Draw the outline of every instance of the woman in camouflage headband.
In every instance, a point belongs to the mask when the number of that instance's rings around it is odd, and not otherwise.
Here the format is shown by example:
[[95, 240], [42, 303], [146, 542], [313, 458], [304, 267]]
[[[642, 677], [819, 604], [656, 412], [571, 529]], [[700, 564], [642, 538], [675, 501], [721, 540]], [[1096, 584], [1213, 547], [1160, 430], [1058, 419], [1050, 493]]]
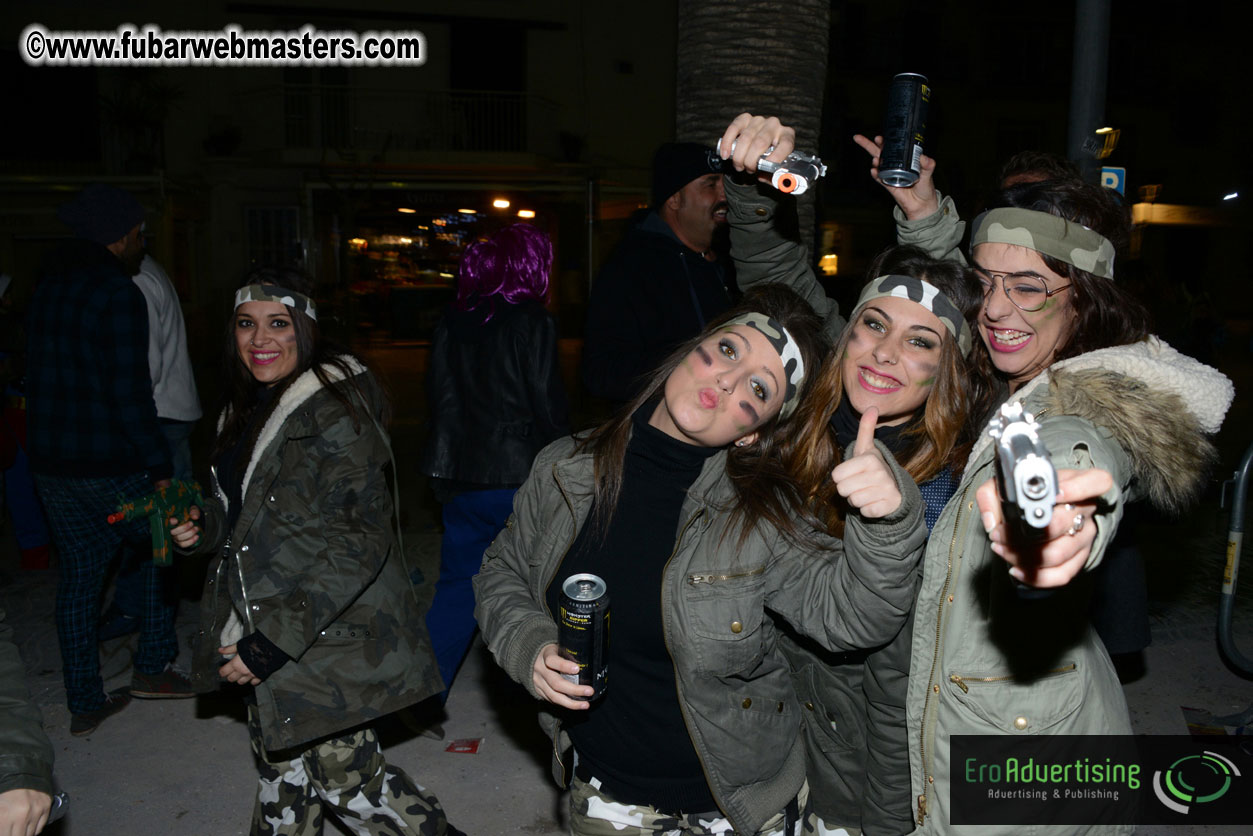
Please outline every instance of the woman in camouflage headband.
[[[817, 316], [795, 293], [778, 287], [758, 290], [670, 357], [625, 411], [584, 438], [557, 441], [540, 453], [516, 499], [511, 522], [487, 551], [475, 585], [479, 626], [499, 664], [544, 704], [559, 783], [571, 782], [566, 748], [575, 750], [569, 822], [576, 836], [792, 832], [805, 800], [804, 754], [799, 734], [802, 713], [770, 613], [780, 613], [792, 629], [835, 651], [874, 646], [898, 632], [912, 594], [911, 559], [922, 540], [921, 499], [905, 472], [883, 461], [867, 430], [858, 438], [856, 458], [878, 461], [881, 470], [862, 469], [857, 486], [878, 498], [850, 516], [844, 541], [797, 523], [804, 504], [786, 468], [789, 414], [803, 397], [826, 349]], [[577, 684], [579, 665], [558, 651], [555, 619], [563, 580], [581, 572], [604, 578], [611, 606], [607, 688], [595, 701], [591, 685]]]
[[[981, 832], [1011, 834], [1041, 822], [1027, 817], [1027, 805], [998, 809], [983, 795], [973, 802], [962, 794], [968, 787], [951, 744], [958, 735], [1126, 735], [1132, 731], [1123, 692], [1105, 648], [1089, 623], [1094, 571], [1101, 568], [1127, 502], [1143, 497], [1174, 514], [1196, 500], [1215, 452], [1208, 436], [1218, 430], [1234, 393], [1229, 379], [1150, 336], [1145, 308], [1117, 284], [1114, 251], [1127, 237], [1128, 213], [1113, 193], [1076, 179], [1032, 181], [1004, 189], [995, 206], [972, 224], [971, 263], [984, 288], [976, 362], [996, 381], [1005, 407], [1019, 407], [1039, 422], [1033, 430], [1058, 470], [1050, 521], [1031, 538], [1012, 522], [997, 494], [995, 443], [985, 436], [972, 449], [954, 498], [942, 513], [923, 562], [905, 711], [914, 817], [920, 834], [945, 834], [977, 808], [1005, 826], [981, 828]], [[962, 226], [950, 199], [940, 200], [930, 181], [935, 163], [927, 158], [916, 190], [890, 189], [898, 204], [898, 236], [958, 260]], [[1068, 833], [1130, 833], [1130, 819], [1097, 806], [1075, 821], [1125, 822], [1096, 828], [1081, 823], [1047, 830]], [[1078, 753], [1061, 747], [1063, 761]]]
[[238, 289], [226, 339], [227, 401], [211, 457], [214, 493], [203, 510], [171, 532], [179, 549], [213, 556], [201, 601], [200, 630], [193, 662], [193, 685], [202, 693], [228, 682], [241, 687], [247, 707], [249, 737], [260, 775], [251, 833], [290, 829], [315, 835], [326, 817], [339, 818], [354, 834], [457, 834], [434, 795], [384, 759], [371, 723], [439, 691], [442, 685], [393, 522], [393, 498], [386, 479], [391, 444], [384, 428], [386, 398], [379, 382], [363, 361], [326, 339], [318, 328], [309, 279], [295, 270], [258, 270]]

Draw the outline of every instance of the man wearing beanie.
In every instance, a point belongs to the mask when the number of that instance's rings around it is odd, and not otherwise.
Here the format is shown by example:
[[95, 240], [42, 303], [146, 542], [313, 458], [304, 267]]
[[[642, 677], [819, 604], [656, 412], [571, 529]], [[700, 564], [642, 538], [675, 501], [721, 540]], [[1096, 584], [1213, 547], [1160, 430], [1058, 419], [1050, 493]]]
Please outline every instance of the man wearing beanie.
[[158, 421], [148, 364], [148, 314], [143, 295], [131, 280], [143, 256], [143, 207], [129, 193], [108, 185], [91, 185], [57, 211], [76, 237], [51, 253], [28, 309], [27, 347], [29, 443], [32, 472], [49, 521], [60, 564], [56, 616], [72, 735], [88, 735], [107, 717], [126, 707], [132, 695], [152, 698], [192, 696], [188, 681], [170, 666], [178, 651], [172, 606], [163, 596], [157, 568], [149, 562], [142, 627], [131, 686], [105, 695], [99, 669], [97, 634], [103, 580], [124, 539], [141, 549], [152, 549], [146, 520], [106, 523], [121, 497], [139, 497], [168, 482], [172, 473], [171, 453]]
[[599, 272], [589, 299], [582, 367], [583, 382], [594, 396], [621, 403], [633, 398], [643, 380], [679, 344], [702, 331], [708, 321], [729, 307], [734, 284], [730, 263], [717, 233], [725, 229], [727, 207], [722, 180], [723, 162], [714, 150], [695, 143], [669, 143], [658, 149], [653, 162], [652, 207], [630, 231]]

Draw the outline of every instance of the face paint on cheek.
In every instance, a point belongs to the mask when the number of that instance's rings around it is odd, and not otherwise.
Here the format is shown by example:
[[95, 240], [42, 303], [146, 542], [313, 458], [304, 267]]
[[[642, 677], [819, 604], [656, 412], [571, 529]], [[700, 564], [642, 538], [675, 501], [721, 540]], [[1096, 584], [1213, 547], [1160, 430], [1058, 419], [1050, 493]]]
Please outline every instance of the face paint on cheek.
[[920, 388], [926, 388], [931, 386], [936, 382], [936, 377], [937, 376], [933, 375], [918, 382], [917, 385]]

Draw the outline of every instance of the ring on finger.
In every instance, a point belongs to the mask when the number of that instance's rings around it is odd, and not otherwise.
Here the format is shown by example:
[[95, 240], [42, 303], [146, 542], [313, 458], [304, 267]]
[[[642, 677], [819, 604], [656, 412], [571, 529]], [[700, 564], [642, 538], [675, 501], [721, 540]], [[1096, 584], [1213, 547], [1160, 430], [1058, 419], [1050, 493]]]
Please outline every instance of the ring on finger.
[[1070, 527], [1066, 532], [1067, 535], [1074, 536], [1083, 529], [1085, 521], [1084, 513], [1080, 512], [1075, 514]]

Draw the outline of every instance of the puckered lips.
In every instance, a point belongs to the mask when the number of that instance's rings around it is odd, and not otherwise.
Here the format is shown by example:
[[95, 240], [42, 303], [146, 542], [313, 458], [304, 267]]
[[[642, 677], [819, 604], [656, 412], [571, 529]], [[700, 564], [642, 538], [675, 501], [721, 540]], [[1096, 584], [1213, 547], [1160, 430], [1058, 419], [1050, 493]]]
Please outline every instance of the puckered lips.
[[878, 370], [868, 366], [858, 366], [858, 382], [863, 389], [876, 394], [887, 394], [899, 390], [904, 385], [901, 381], [890, 375], [885, 374]]
[[706, 387], [701, 389], [698, 394], [700, 405], [706, 409], [715, 409], [719, 401], [719, 397], [717, 393], [714, 389]]
[[1033, 335], [1029, 332], [1015, 329], [989, 327], [987, 329], [989, 336], [989, 347], [995, 351], [1008, 353], [1020, 350], [1028, 344]]

